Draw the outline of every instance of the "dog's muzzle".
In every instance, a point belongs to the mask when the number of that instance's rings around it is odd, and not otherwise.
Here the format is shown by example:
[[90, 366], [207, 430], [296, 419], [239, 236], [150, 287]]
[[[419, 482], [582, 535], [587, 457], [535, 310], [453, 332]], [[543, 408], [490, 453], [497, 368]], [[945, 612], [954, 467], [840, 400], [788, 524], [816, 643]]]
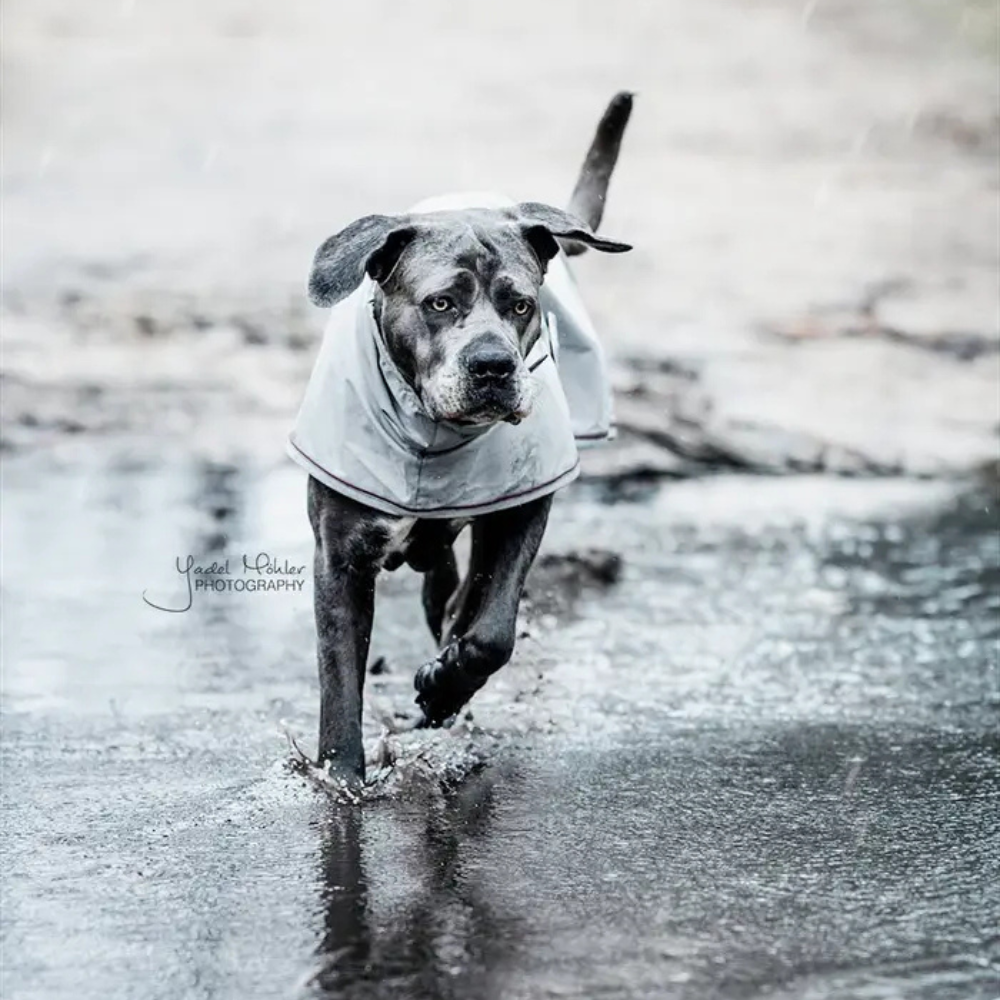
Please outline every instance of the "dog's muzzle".
[[532, 378], [520, 357], [505, 344], [486, 342], [466, 349], [456, 360], [451, 372], [432, 387], [428, 386], [433, 408], [441, 419], [464, 426], [482, 426], [501, 422], [518, 423], [529, 415], [535, 394]]

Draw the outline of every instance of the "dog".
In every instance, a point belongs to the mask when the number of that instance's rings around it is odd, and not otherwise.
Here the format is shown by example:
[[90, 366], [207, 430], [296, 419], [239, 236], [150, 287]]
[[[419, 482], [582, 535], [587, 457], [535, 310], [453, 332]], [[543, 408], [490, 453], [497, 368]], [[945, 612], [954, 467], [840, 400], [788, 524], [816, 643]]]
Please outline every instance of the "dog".
[[[564, 363], [592, 359], [603, 376], [599, 349], [581, 314], [563, 257], [591, 249], [617, 253], [632, 248], [595, 235], [632, 106], [632, 94], [615, 95], [601, 120], [567, 210], [538, 203], [515, 204], [495, 197], [438, 202], [403, 215], [362, 217], [320, 245], [309, 276], [309, 295], [315, 305], [335, 307], [288, 451], [309, 472], [307, 510], [315, 539], [314, 604], [321, 694], [317, 764], [354, 787], [363, 782], [362, 704], [377, 575], [405, 563], [423, 575], [422, 604], [440, 653], [415, 673], [420, 726], [445, 726], [513, 655], [518, 607], [526, 577], [545, 531], [554, 491], [577, 475], [578, 455], [556, 350], [573, 333], [581, 338]], [[466, 526], [471, 526], [471, 556], [462, 579], [452, 545]], [[585, 385], [576, 392], [585, 405], [603, 397]]]

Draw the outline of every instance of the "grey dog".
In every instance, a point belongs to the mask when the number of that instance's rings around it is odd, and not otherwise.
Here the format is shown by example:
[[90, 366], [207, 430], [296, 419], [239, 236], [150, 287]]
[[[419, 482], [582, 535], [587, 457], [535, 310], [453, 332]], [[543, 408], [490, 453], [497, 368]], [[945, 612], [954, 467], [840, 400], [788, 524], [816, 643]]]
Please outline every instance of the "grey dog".
[[[567, 211], [533, 202], [504, 210], [478, 209], [397, 216], [367, 216], [325, 241], [317, 252], [309, 281], [310, 298], [318, 305], [334, 305], [357, 289], [367, 274], [376, 284], [373, 312], [389, 355], [432, 419], [476, 426], [521, 420], [531, 405], [530, 378], [523, 360], [541, 333], [538, 295], [548, 264], [561, 249], [572, 255], [589, 247], [614, 253], [630, 247], [594, 236], [602, 216], [606, 192], [632, 106], [631, 94], [621, 92], [612, 100], [600, 122]], [[426, 620], [441, 652], [419, 669], [414, 677], [422, 725], [436, 727], [450, 721], [514, 652], [517, 611], [526, 577], [541, 542], [551, 505], [551, 494], [510, 508], [465, 519], [399, 519], [362, 504], [309, 477], [308, 511], [315, 538], [315, 609], [321, 696], [317, 763], [352, 784], [363, 781], [362, 704], [377, 576], [382, 568], [393, 569], [405, 563], [424, 576], [422, 596]], [[461, 579], [452, 543], [471, 521], [471, 552], [467, 573]], [[424, 301], [426, 288], [436, 289], [433, 301]]]

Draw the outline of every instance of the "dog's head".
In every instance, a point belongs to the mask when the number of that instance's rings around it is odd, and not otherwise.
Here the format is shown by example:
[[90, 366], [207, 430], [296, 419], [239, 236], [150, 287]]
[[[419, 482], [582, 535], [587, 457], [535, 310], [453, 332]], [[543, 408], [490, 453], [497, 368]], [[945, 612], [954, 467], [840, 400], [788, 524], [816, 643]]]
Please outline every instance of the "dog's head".
[[502, 209], [472, 209], [362, 218], [324, 242], [317, 252], [309, 281], [310, 298], [316, 305], [331, 306], [355, 290], [367, 274], [377, 283], [376, 314], [390, 356], [434, 419], [469, 425], [485, 425], [505, 420], [516, 422], [529, 414], [533, 397], [532, 379], [523, 360], [541, 333], [539, 293], [548, 262], [559, 252], [559, 240], [567, 240], [607, 252], [622, 252], [631, 249], [628, 245], [598, 238], [584, 223], [564, 211], [538, 203], [525, 203]]

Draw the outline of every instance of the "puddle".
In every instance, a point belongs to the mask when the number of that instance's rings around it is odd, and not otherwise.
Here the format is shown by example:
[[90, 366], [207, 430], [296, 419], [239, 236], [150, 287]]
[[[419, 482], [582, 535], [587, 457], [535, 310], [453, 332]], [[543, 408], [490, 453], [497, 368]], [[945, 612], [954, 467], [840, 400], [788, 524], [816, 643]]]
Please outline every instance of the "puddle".
[[[206, 563], [266, 553], [284, 565], [312, 563], [301, 475], [289, 466], [191, 462], [138, 450], [112, 458], [80, 450], [66, 456], [11, 459], [5, 471], [3, 993], [14, 997], [57, 997], [176, 996], [516, 997], [985, 997], [997, 994], [997, 666], [998, 556], [992, 500], [935, 483], [719, 478], [667, 486], [635, 502], [602, 503], [585, 487], [560, 498], [546, 543], [550, 569], [537, 576], [516, 659], [472, 703], [472, 717], [450, 733], [391, 735], [388, 746], [403, 759], [379, 800], [354, 808], [333, 801], [290, 769], [285, 729], [311, 748], [317, 707], [309, 575], [302, 591], [194, 591], [190, 610], [172, 615], [143, 604], [141, 593], [175, 607], [187, 597], [174, 561], [189, 554]], [[433, 650], [421, 619], [417, 578], [403, 571], [382, 580], [373, 650], [387, 667], [370, 681], [369, 745], [379, 739], [379, 717], [411, 710], [413, 669]], [[621, 557], [613, 580], [567, 581], [565, 554], [595, 548]]]

